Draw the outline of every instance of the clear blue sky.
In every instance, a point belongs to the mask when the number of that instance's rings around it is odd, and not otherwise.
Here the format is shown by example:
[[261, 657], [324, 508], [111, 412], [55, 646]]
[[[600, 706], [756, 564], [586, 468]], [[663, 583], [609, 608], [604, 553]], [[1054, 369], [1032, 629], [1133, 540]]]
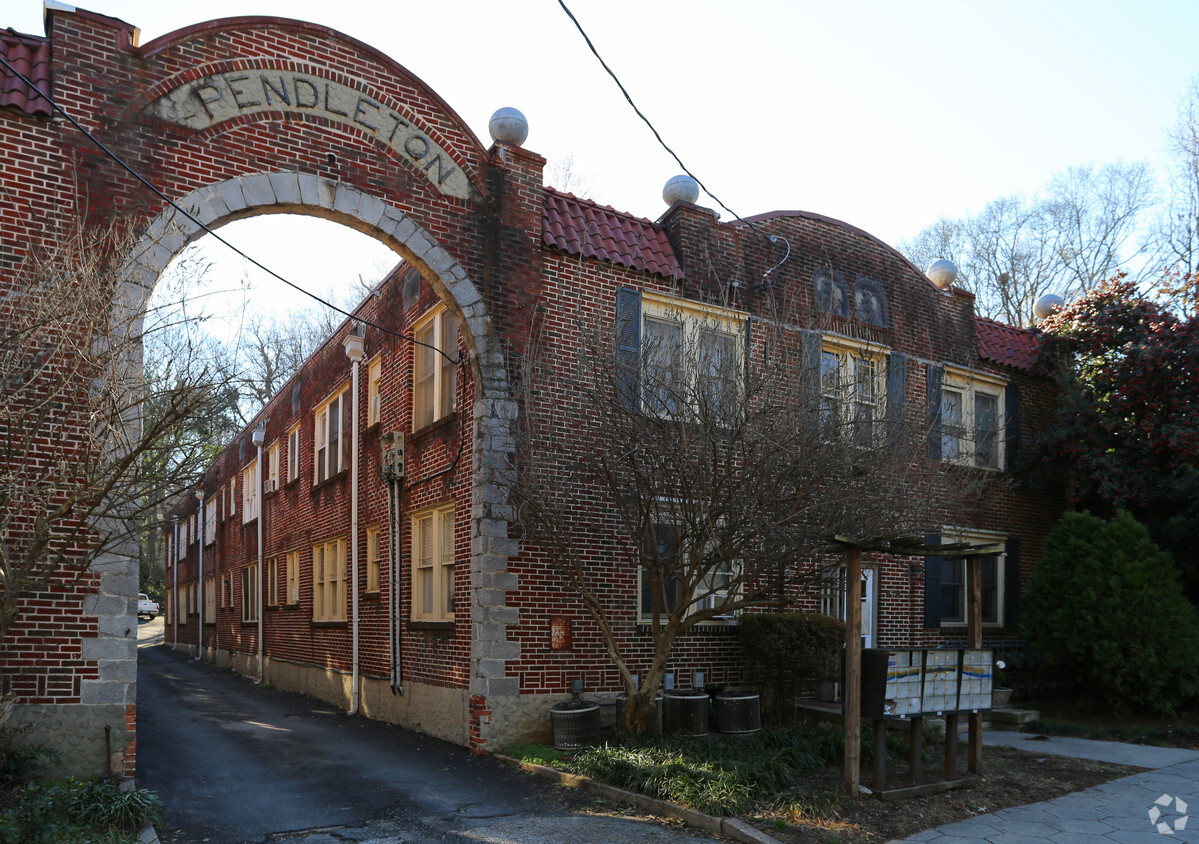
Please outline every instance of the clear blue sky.
[[[691, 170], [740, 216], [793, 207], [839, 217], [894, 244], [944, 215], [960, 215], [1006, 193], [1036, 191], [1054, 172], [1072, 165], [1138, 159], [1160, 162], [1164, 138], [1188, 79], [1199, 71], [1199, 2], [982, 2], [751, 0], [567, 0], [569, 5], [636, 101]], [[149, 0], [93, 0], [83, 6], [141, 27], [142, 43], [202, 19], [257, 14], [297, 17], [331, 26], [385, 51], [438, 91], [487, 144], [487, 119], [501, 105], [520, 108], [531, 123], [527, 147], [551, 159], [573, 154], [576, 167], [592, 178], [604, 203], [654, 219], [662, 212], [661, 187], [678, 169], [628, 107], [555, 0], [441, 0], [436, 4], [291, 0], [211, 0], [195, 5]], [[15, 0], [0, 17], [0, 26], [41, 34], [41, 3]]]

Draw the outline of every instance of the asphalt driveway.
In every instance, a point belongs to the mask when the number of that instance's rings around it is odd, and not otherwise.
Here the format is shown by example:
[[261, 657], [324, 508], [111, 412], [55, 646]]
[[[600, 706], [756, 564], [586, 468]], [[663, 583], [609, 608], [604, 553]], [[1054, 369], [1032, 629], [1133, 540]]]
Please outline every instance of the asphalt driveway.
[[593, 803], [589, 796], [528, 775], [494, 759], [475, 756], [464, 748], [385, 724], [345, 715], [333, 706], [295, 694], [262, 687], [231, 672], [195, 662], [162, 646], [162, 619], [139, 624], [137, 784], [157, 791], [166, 804], [166, 818], [158, 832], [164, 844], [236, 844], [290, 838], [301, 841], [444, 842], [501, 842], [519, 844], [542, 842], [652, 842], [656, 844], [694, 844], [699, 839], [683, 829], [582, 812]]

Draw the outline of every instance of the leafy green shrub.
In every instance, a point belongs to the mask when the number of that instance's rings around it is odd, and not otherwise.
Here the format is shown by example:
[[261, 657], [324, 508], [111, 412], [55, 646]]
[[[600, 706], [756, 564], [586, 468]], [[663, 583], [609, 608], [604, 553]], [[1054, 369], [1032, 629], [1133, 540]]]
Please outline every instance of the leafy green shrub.
[[14, 804], [0, 814], [0, 841], [18, 841], [24, 844], [63, 844], [86, 841], [92, 844], [118, 844], [135, 840], [137, 833], [144, 825], [158, 823], [162, 806], [158, 797], [151, 791], [122, 791], [115, 783], [105, 780], [79, 780], [67, 778], [43, 783], [31, 783], [15, 795]]
[[1170, 558], [1151, 541], [1146, 528], [1123, 511], [1109, 523], [1084, 511], [1064, 514], [1046, 539], [1044, 558], [1024, 594], [1023, 629], [1028, 642], [1060, 666], [1074, 672], [1086, 692], [1120, 712], [1135, 709], [1169, 713], [1199, 691], [1199, 610], [1182, 595], [1178, 574]]
[[746, 662], [747, 673], [760, 690], [763, 716], [768, 723], [788, 722], [795, 713], [790, 703], [806, 688], [810, 688], [825, 678], [835, 676], [845, 635], [844, 622], [822, 614], [786, 613], [749, 613], [742, 616], [737, 628]]

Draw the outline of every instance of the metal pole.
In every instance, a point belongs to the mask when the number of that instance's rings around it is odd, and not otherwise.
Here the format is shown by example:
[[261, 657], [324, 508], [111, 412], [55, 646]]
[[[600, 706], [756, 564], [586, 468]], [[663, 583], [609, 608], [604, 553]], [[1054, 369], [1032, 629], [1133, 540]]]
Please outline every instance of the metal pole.
[[198, 584], [199, 604], [198, 643], [196, 661], [202, 660], [203, 642], [203, 631], [206, 610], [203, 569], [204, 525], [204, 494], [202, 489], [198, 489], [195, 494], [200, 506], [197, 529], [198, 545]]

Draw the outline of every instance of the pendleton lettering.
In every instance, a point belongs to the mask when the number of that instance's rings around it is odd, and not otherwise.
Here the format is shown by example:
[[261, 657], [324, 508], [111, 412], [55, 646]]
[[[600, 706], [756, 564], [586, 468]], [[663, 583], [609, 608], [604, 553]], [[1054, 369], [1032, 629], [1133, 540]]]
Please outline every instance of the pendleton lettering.
[[468, 180], [446, 151], [385, 104], [343, 84], [313, 75], [262, 69], [215, 74], [169, 91], [147, 107], [146, 113], [159, 119], [201, 131], [236, 116], [269, 112], [314, 113], [328, 120], [354, 126], [379, 139], [418, 168], [439, 192], [459, 198], [469, 198]]

